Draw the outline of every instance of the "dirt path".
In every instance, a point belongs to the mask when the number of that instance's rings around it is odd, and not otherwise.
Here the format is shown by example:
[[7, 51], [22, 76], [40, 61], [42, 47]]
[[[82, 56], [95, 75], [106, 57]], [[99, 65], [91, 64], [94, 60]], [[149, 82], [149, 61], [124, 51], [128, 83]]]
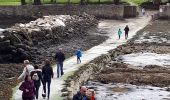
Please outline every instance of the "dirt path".
[[[125, 26], [125, 25], [129, 25], [130, 29], [129, 39], [133, 37], [136, 33], [137, 31], [141, 29], [149, 23], [150, 19], [150, 17], [147, 17], [146, 16], [142, 17], [133, 19], [129, 19], [125, 21], [120, 21], [104, 20], [100, 21], [99, 28], [102, 28], [102, 30], [107, 31], [108, 31], [108, 33], [109, 39], [107, 40], [103, 43], [99, 45], [92, 48], [91, 49], [84, 52], [83, 51], [82, 63], [80, 64], [76, 64], [76, 57], [72, 57], [68, 59], [64, 62], [64, 72], [65, 74], [60, 78], [56, 78], [56, 66], [54, 67], [54, 71], [55, 75], [52, 81], [51, 86], [51, 91], [50, 100], [59, 100], [63, 99], [60, 96], [61, 90], [63, 86], [64, 80], [71, 74], [81, 66], [89, 62], [95, 58], [104, 54], [108, 53], [108, 51], [113, 49], [122, 44], [126, 43], [127, 40], [124, 39], [124, 33], [122, 36], [120, 40], [118, 40], [117, 31], [120, 27], [123, 30]], [[13, 90], [17, 90], [16, 91], [13, 95], [13, 100], [21, 100], [21, 94], [22, 92], [18, 90], [18, 86]], [[43, 100], [43, 98], [41, 96], [42, 86], [40, 89], [40, 96], [39, 100]]]

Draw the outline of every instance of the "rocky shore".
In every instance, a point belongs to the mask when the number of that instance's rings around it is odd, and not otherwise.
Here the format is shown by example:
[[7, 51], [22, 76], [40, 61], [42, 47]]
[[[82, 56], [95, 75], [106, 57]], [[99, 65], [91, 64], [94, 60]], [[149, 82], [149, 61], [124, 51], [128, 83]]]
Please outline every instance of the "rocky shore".
[[17, 78], [22, 71], [23, 67], [20, 63], [25, 59], [29, 59], [34, 64], [42, 64], [43, 61], [47, 58], [53, 60], [53, 58], [58, 48], [62, 48], [65, 53], [67, 58], [73, 55], [74, 55], [74, 53], [77, 48], [81, 48], [83, 51], [88, 49], [103, 42], [103, 41], [107, 39], [107, 36], [105, 36], [101, 35], [97, 28], [98, 23], [98, 19], [97, 21], [94, 16], [83, 14], [84, 15], [76, 16], [63, 15], [61, 16], [45, 16], [34, 21], [32, 21], [28, 23], [22, 24], [14, 24], [16, 25], [6, 29], [0, 36], [0, 47], [1, 45], [0, 52], [0, 65], [1, 79], [0, 83], [1, 87], [0, 88], [1, 92], [0, 95], [0, 99], [3, 98], [3, 100], [10, 100], [10, 99], [12, 95], [12, 88], [16, 86], [17, 84], [16, 78]]
[[[100, 82], [105, 84], [112, 83], [120, 83], [138, 85], [148, 85], [162, 87], [168, 87], [170, 83], [170, 78], [169, 76], [170, 72], [170, 68], [168, 64], [166, 65], [160, 65], [158, 64], [162, 61], [165, 63], [169, 61], [169, 60], [159, 57], [161, 55], [165, 55], [169, 58], [170, 50], [169, 46], [170, 44], [169, 40], [170, 28], [170, 21], [168, 20], [157, 20], [152, 22], [144, 28], [138, 32], [136, 36], [130, 40], [124, 45], [122, 45], [113, 50], [111, 50], [109, 54], [99, 57], [90, 62], [90, 63], [83, 66], [71, 76], [66, 80], [65, 88], [63, 90], [63, 95], [67, 100], [71, 100], [72, 97], [75, 92], [79, 89], [74, 86], [86, 85], [86, 84], [89, 80], [94, 81]], [[129, 64], [130, 63], [124, 61], [123, 56], [131, 54], [136, 54], [137, 57], [145, 53], [151, 53], [159, 56], [154, 56], [148, 55], [150, 56], [145, 57], [145, 59], [151, 61], [151, 64], [146, 65], [142, 67], [140, 66], [136, 66], [135, 64], [136, 62]], [[153, 58], [157, 57], [157, 62], [159, 63], [155, 63], [152, 59], [155, 59]], [[139, 63], [143, 63], [142, 60], [144, 59], [138, 59]], [[136, 60], [132, 60], [132, 62], [134, 61]], [[136, 59], [137, 61], [137, 58], [133, 58]], [[169, 90], [168, 88], [167, 91]]]
[[[138, 35], [137, 35], [127, 43], [127, 45], [120, 46], [116, 52], [114, 51], [116, 50], [111, 51], [111, 57], [112, 59], [107, 68], [103, 69], [100, 74], [97, 75], [96, 79], [101, 81], [105, 83], [109, 82], [124, 83], [128, 83], [138, 85], [149, 85], [162, 87], [163, 86], [169, 86], [170, 81], [169, 72], [170, 74], [170, 69], [169, 65], [165, 66], [161, 66], [156, 64], [154, 61], [151, 64], [144, 66], [141, 70], [140, 66], [137, 66], [123, 62], [120, 56], [130, 54], [134, 54], [139, 53], [143, 54], [146, 53], [165, 54], [169, 55], [170, 54], [169, 41], [170, 28], [169, 21], [156, 20], [140, 31], [139, 30]], [[150, 58], [145, 58], [148, 60], [154, 59], [150, 55]], [[162, 58], [157, 58], [160, 62], [157, 64], [161, 63]], [[142, 58], [140, 62], [141, 64], [142, 62]]]
[[93, 28], [97, 26], [98, 22], [94, 17], [86, 14], [78, 16], [71, 16], [67, 15], [63, 16], [64, 15], [50, 16], [45, 16], [29, 23], [23, 24], [16, 24], [16, 25], [11, 27], [11, 28], [6, 29], [6, 31], [1, 34], [0, 43], [1, 48], [0, 49], [1, 53], [0, 54], [0, 63], [4, 63], [11, 62], [17, 63], [21, 62], [25, 59], [30, 59], [34, 62], [38, 61], [35, 56], [37, 54], [41, 55], [39, 51], [39, 47], [48, 48], [48, 46], [55, 44], [62, 44], [68, 42], [72, 39], [78, 37], [83, 37], [87, 35], [87, 29]]

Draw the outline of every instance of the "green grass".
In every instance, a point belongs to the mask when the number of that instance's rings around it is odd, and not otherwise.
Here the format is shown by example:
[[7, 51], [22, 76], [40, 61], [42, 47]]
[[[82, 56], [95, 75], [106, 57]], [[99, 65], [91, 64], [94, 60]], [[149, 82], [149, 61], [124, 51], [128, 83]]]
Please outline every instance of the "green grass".
[[1, 7], [2, 6], [7, 5], [11, 5], [15, 6], [16, 5], [20, 5], [20, 2], [0, 2]]
[[123, 0], [121, 1], [127, 2], [131, 4], [140, 5], [144, 2], [150, 1], [148, 0]]
[[[0, 5], [20, 5], [20, 0], [0, 0]], [[56, 4], [64, 4], [68, 3], [68, 0], [56, 0]], [[51, 0], [42, 0], [40, 1], [44, 4], [50, 4], [51, 2]], [[70, 3], [76, 4], [80, 3], [80, 0], [70, 0]], [[94, 4], [98, 3], [99, 0], [88, 0], [90, 4], [91, 2], [93, 4], [94, 2]], [[110, 3], [108, 2], [112, 3], [112, 0], [100, 0], [101, 3], [106, 2], [107, 2]], [[32, 4], [33, 2], [33, 0], [32, 1], [30, 0], [26, 0], [27, 5], [28, 4]]]

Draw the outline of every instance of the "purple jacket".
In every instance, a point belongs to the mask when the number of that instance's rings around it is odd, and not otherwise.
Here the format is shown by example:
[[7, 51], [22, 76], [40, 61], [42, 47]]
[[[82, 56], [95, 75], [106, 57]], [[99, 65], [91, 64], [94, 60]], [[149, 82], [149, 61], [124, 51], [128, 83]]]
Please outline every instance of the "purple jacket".
[[[33, 81], [29, 82], [31, 81], [24, 81], [19, 88], [22, 92], [23, 90], [22, 96], [25, 97], [34, 97], [35, 95], [35, 91], [34, 82]], [[28, 92], [26, 92], [26, 89], [30, 91]]]

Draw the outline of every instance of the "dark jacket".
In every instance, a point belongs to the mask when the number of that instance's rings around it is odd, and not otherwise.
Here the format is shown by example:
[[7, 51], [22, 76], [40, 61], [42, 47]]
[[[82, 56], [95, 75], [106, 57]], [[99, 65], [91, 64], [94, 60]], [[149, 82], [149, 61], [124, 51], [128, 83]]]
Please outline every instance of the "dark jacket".
[[65, 56], [63, 52], [57, 52], [55, 56], [55, 60], [58, 62], [63, 62], [65, 60]]
[[86, 96], [83, 96], [80, 92], [76, 92], [78, 93], [73, 96], [73, 100], [84, 100], [82, 99]]
[[54, 76], [52, 67], [50, 65], [47, 65], [43, 66], [42, 70], [42, 74], [43, 80], [51, 80], [52, 77], [53, 79], [53, 75]]
[[39, 86], [41, 85], [41, 82], [44, 84], [42, 77], [42, 73], [41, 69], [35, 69], [35, 70], [31, 72], [31, 75], [30, 73], [31, 79], [33, 77], [34, 73], [37, 73], [39, 78], [39, 80], [32, 80], [34, 81], [34, 85], [38, 87]]
[[[22, 96], [25, 97], [34, 97], [35, 95], [35, 91], [34, 82], [33, 81], [29, 82], [31, 81], [24, 81], [19, 88], [22, 92], [23, 90]], [[28, 92], [26, 92], [26, 89], [30, 91]]]
[[126, 32], [130, 31], [129, 30], [129, 27], [126, 26], [124, 30]]

